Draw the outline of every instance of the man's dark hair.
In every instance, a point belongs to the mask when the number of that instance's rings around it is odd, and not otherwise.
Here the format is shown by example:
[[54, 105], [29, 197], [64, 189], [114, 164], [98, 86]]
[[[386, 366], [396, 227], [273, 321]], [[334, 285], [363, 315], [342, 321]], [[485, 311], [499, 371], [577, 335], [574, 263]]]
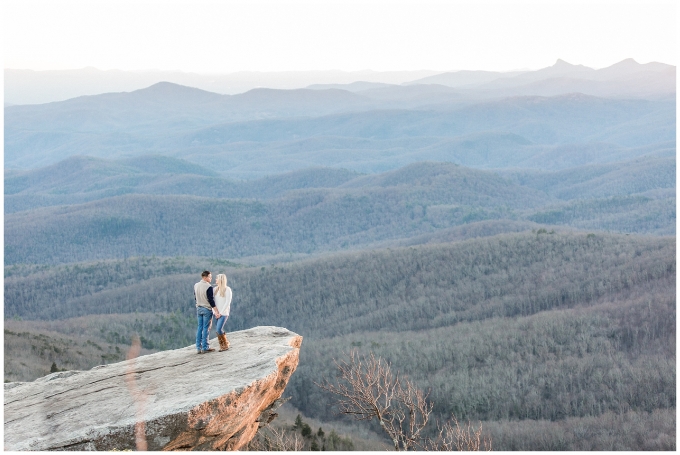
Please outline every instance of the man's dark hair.
[[202, 277], [203, 278], [204, 278], [210, 275], [211, 273], [212, 272], [205, 270], [207, 271], [203, 271], [201, 275]]

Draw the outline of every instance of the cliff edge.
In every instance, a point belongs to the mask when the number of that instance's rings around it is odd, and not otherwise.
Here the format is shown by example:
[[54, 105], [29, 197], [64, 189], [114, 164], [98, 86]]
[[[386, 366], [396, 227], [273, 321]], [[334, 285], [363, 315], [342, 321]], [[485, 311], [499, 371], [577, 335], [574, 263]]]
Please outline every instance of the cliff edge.
[[[4, 384], [4, 450], [122, 450], [126, 449], [165, 450], [238, 450], [249, 442], [260, 427], [275, 416], [273, 411], [298, 363], [302, 337], [284, 328], [268, 326], [229, 333], [230, 350], [197, 355], [194, 346], [151, 354], [114, 364], [99, 366], [87, 371], [71, 371], [54, 373], [31, 382]], [[210, 347], [218, 347], [217, 340], [212, 339]]]

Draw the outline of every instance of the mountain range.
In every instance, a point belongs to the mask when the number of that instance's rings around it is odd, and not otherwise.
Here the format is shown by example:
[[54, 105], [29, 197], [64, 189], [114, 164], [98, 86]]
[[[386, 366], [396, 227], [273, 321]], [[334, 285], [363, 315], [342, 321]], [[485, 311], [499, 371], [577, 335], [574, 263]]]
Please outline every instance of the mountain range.
[[[553, 66], [534, 71], [526, 70], [505, 72], [464, 70], [449, 72], [423, 71], [384, 72], [366, 71], [349, 72], [335, 71], [284, 72], [272, 73], [244, 72], [228, 74], [200, 74], [176, 72], [128, 72], [115, 70], [101, 71], [94, 68], [58, 71], [38, 71], [15, 69], [4, 69], [4, 91], [6, 104], [39, 104], [82, 96], [111, 92], [133, 91], [164, 81], [195, 87], [222, 94], [236, 94], [260, 87], [279, 89], [322, 89], [335, 88], [355, 92], [401, 85], [427, 85], [434, 84], [468, 90], [478, 89], [474, 96], [493, 96], [544, 95], [564, 93], [565, 89], [580, 87], [582, 93], [598, 96], [641, 97], [671, 95], [675, 93], [675, 67], [657, 62], [639, 64], [630, 58], [598, 70], [580, 65], [573, 65], [558, 58]], [[533, 87], [529, 84], [547, 80], [543, 86]], [[583, 82], [608, 81], [606, 85]]]
[[20, 69], [4, 69], [5, 84], [4, 88], [5, 102], [11, 104], [39, 104], [56, 101], [61, 101], [79, 96], [115, 92], [134, 91], [164, 81], [197, 88], [222, 94], [240, 94], [255, 88], [265, 87], [277, 89], [299, 89], [315, 84], [344, 84], [362, 80], [388, 84], [398, 84], [436, 74], [436, 71], [356, 71], [352, 72], [340, 71], [306, 71], [266, 72], [244, 71], [227, 74], [205, 74], [165, 71], [141, 71], [101, 70], [91, 67], [81, 69], [67, 70], [39, 71]]
[[675, 66], [654, 62], [640, 65], [632, 59], [627, 59], [608, 67], [597, 70], [580, 65], [573, 65], [558, 59], [554, 66], [535, 71], [507, 73], [503, 74], [480, 71], [465, 71], [439, 74], [411, 82], [408, 84], [421, 84], [425, 83], [438, 84], [459, 89], [462, 96], [491, 97], [531, 95], [550, 96], [573, 92], [602, 97], [629, 98], [662, 98], [675, 95]]
[[[620, 100], [573, 94], [548, 97], [526, 96], [474, 102], [443, 101], [439, 104], [416, 108], [382, 108], [379, 101], [359, 94], [336, 89], [283, 91], [259, 89], [241, 95], [227, 96], [161, 82], [149, 88], [129, 93], [96, 95], [41, 105], [14, 106], [5, 108], [5, 169], [25, 169], [46, 166], [75, 154], [119, 158], [156, 154], [181, 158], [200, 164], [209, 163], [223, 175], [239, 178], [250, 178], [315, 166], [343, 167], [360, 172], [380, 172], [422, 160], [443, 160], [487, 168], [509, 167], [560, 168], [554, 158], [559, 146], [590, 150], [591, 155], [610, 155], [612, 148], [641, 150], [621, 150], [616, 159], [672, 150], [675, 139], [675, 100]], [[566, 160], [577, 166], [590, 163]]]

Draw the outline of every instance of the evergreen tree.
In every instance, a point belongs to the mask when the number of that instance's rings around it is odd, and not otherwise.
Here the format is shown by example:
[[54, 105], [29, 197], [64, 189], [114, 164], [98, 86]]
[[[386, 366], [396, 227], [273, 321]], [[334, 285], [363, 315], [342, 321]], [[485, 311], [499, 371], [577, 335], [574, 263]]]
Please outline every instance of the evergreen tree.
[[309, 437], [312, 435], [312, 431], [310, 426], [308, 424], [304, 423], [302, 425], [302, 429], [301, 433], [303, 437]]
[[300, 414], [298, 414], [295, 420], [295, 422], [293, 428], [295, 430], [301, 429], [303, 425], [303, 422]]

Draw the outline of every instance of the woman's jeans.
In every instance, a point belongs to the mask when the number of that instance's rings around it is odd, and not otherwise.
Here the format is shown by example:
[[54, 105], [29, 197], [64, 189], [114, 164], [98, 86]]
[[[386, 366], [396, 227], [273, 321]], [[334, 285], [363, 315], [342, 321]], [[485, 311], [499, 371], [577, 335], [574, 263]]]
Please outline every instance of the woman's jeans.
[[208, 337], [209, 333], [208, 329], [213, 314], [211, 309], [199, 306], [197, 309], [197, 322], [196, 347], [197, 351], [205, 351], [209, 349], [209, 344]]
[[216, 326], [216, 333], [219, 335], [225, 334], [223, 327], [226, 322], [227, 318], [227, 316], [221, 316], [221, 317], [217, 319]]

